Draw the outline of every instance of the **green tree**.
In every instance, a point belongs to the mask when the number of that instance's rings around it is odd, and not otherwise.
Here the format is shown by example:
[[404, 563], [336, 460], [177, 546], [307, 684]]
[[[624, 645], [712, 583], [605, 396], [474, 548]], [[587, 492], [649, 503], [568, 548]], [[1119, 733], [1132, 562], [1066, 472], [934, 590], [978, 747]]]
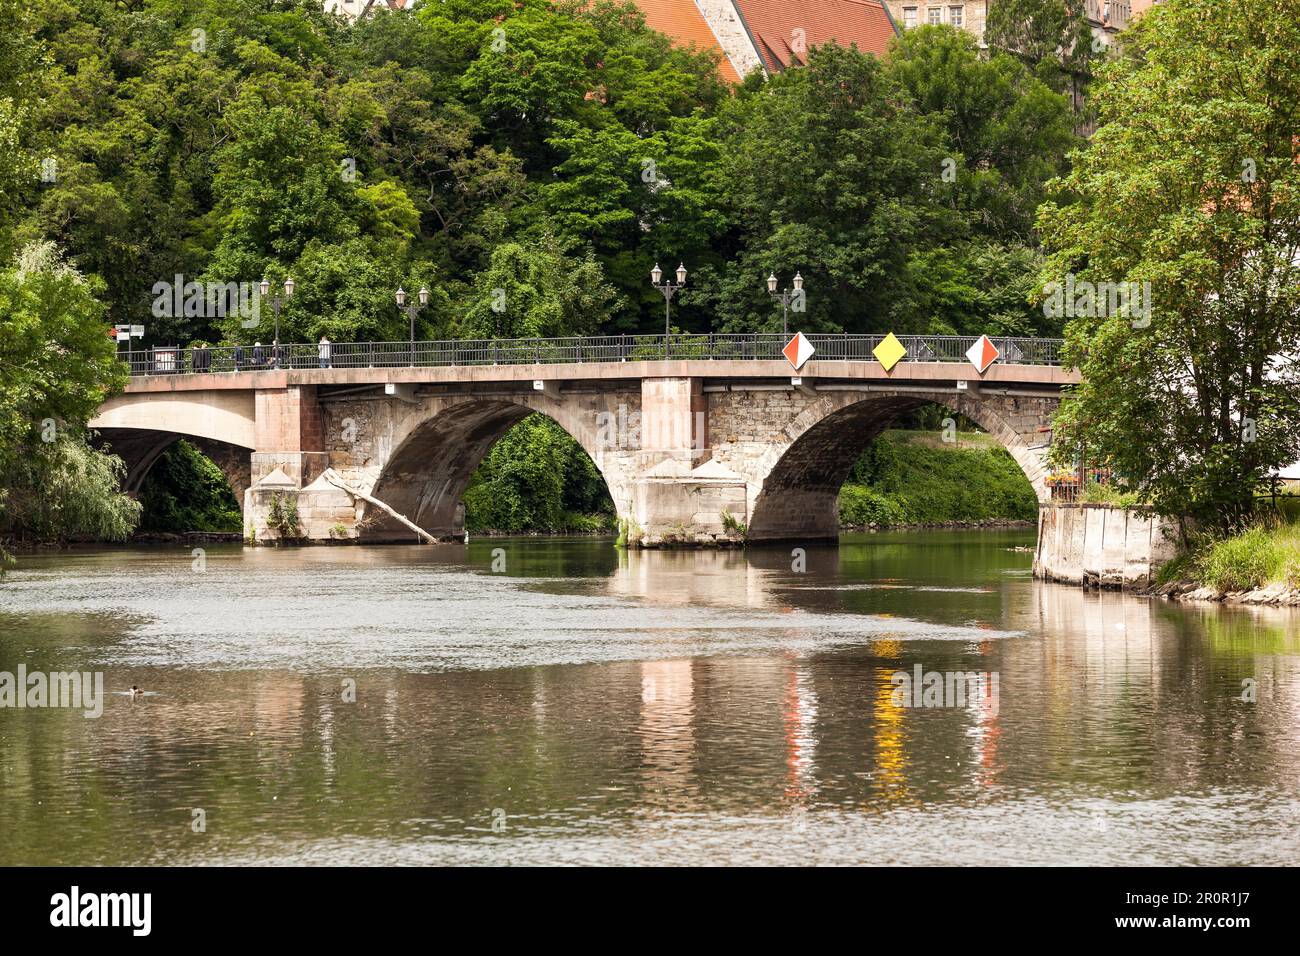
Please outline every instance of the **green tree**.
[[[31, 39], [31, 17], [27, 6], [16, 0], [0, 0], [0, 234], [7, 232], [5, 228], [10, 220], [11, 206], [25, 180], [33, 176], [33, 162], [22, 141], [31, 83], [30, 77], [36, 66]], [[0, 243], [0, 254], [7, 258], [10, 250]]]
[[1024, 60], [1040, 79], [1059, 92], [1069, 92], [1076, 107], [1081, 110], [1083, 96], [1092, 73], [1092, 62], [1096, 54], [1085, 0], [998, 0], [990, 4], [985, 25], [985, 40], [991, 48], [1015, 54]]
[[575, 244], [548, 233], [531, 249], [516, 243], [501, 244], [493, 253], [490, 265], [480, 276], [461, 329], [464, 338], [490, 338], [551, 337], [592, 333], [606, 320], [617, 303], [616, 291], [604, 280], [603, 271], [590, 252], [576, 253]]
[[545, 416], [534, 413], [510, 430], [490, 451], [473, 476], [465, 496], [467, 525], [471, 530], [524, 531], [569, 530], [578, 524], [573, 515], [613, 514], [613, 506], [602, 478], [580, 445], [556, 423]]
[[939, 199], [946, 188], [939, 175], [947, 152], [940, 119], [919, 114], [879, 60], [856, 50], [831, 45], [812, 48], [807, 67], [779, 74], [763, 85], [752, 79], [725, 118], [727, 159], [724, 170], [740, 235], [740, 249], [718, 276], [701, 275], [702, 303], [716, 313], [723, 330], [779, 329], [780, 309], [773, 309], [762, 280], [773, 270], [789, 276], [802, 271], [808, 288], [807, 313], [799, 323], [806, 331], [920, 331], [909, 294], [908, 261], [915, 248], [962, 227], [958, 213]]
[[887, 66], [892, 76], [909, 91], [919, 112], [942, 118], [954, 163], [949, 167], [957, 185], [955, 198], [969, 217], [973, 232], [1005, 240], [1031, 241], [1036, 209], [1044, 197], [1044, 184], [1066, 171], [1066, 153], [1077, 144], [1069, 100], [1034, 77], [1020, 60], [1000, 52], [982, 58], [974, 38], [966, 31], [946, 26], [924, 26], [904, 32], [893, 43]]
[[1068, 326], [1069, 353], [1085, 380], [1058, 416], [1054, 446], [1063, 461], [1082, 449], [1091, 459], [1109, 463], [1165, 515], [1192, 515], [1212, 527], [1233, 528], [1250, 521], [1255, 494], [1270, 471], [1300, 456], [1300, 165], [1296, 162], [1300, 107], [1300, 6], [1297, 0], [1171, 0], [1145, 14], [1126, 40], [1126, 54], [1103, 69], [1096, 96], [1102, 124], [1063, 184], [1078, 198], [1068, 205], [1046, 203], [1040, 223], [1051, 257], [1042, 281], [1059, 284], [1072, 274], [1077, 281], [1150, 283], [1150, 316], [1120, 314], [1080, 301], [1084, 313]]
[[122, 385], [125, 371], [115, 357], [115, 345], [105, 334], [102, 309], [89, 282], [64, 260], [51, 242], [26, 246], [14, 266], [0, 273], [0, 530], [7, 536], [25, 540], [64, 539], [80, 533], [118, 539], [128, 533], [139, 513], [138, 505], [117, 492], [121, 460], [91, 449], [85, 442], [85, 425], [110, 391]]
[[139, 495], [142, 510], [141, 529], [147, 531], [179, 533], [194, 531], [227, 532], [241, 530], [243, 524], [240, 505], [220, 468], [188, 442], [182, 439], [167, 449], [149, 471], [142, 484]]

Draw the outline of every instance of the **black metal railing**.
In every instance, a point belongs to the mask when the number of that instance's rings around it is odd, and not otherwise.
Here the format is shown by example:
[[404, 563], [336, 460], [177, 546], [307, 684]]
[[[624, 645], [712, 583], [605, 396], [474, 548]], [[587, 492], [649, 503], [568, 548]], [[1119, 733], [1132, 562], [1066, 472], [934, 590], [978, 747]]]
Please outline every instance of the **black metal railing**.
[[[331, 343], [323, 354], [320, 344], [301, 344], [199, 348], [157, 347], [121, 355], [133, 375], [212, 373], [322, 368], [381, 368], [630, 362], [672, 360], [781, 360], [788, 338], [779, 334], [680, 334], [670, 335], [626, 335], [537, 339], [453, 340], [419, 342]], [[966, 355], [979, 338], [974, 336], [899, 336], [906, 362], [967, 362]], [[990, 337], [1000, 353], [1000, 363], [1059, 367], [1061, 361], [1062, 339]], [[873, 351], [887, 336], [814, 334], [806, 336], [815, 349], [813, 361], [876, 361]]]

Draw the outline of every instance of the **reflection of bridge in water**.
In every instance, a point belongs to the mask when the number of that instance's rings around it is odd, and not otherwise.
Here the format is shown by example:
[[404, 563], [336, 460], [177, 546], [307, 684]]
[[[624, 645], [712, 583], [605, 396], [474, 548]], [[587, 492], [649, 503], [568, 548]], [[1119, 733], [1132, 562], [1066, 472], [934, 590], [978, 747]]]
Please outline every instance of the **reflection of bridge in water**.
[[[188, 573], [189, 552], [114, 552], [52, 559], [76, 575], [76, 588], [52, 588], [45, 572], [15, 590], [24, 641], [83, 643], [130, 681], [163, 691], [148, 701], [148, 719], [91, 724], [76, 713], [44, 721], [42, 734], [16, 734], [10, 751], [19, 809], [56, 795], [56, 814], [96, 798], [73, 827], [32, 828], [4, 845], [10, 862], [84, 851], [90, 831], [102, 862], [115, 863], [156, 839], [155, 855], [183, 863], [211, 850], [180, 848], [167, 821], [143, 834], [131, 806], [223, 806], [223, 861], [398, 860], [520, 861], [769, 861], [1098, 863], [1295, 861], [1290, 835], [1300, 776], [1300, 612], [1277, 609], [1192, 608], [1029, 581], [1026, 555], [1008, 550], [1024, 533], [923, 533], [848, 537], [838, 548], [808, 548], [805, 572], [792, 569], [791, 545], [738, 552], [615, 551], [599, 542], [494, 540], [431, 548], [212, 549], [207, 575]], [[999, 708], [898, 706], [890, 674], [923, 669], [995, 672], [1001, 675]], [[95, 745], [109, 773], [67, 779], [67, 756]], [[486, 572], [496, 547], [506, 548], [512, 578]], [[1244, 678], [1259, 680], [1258, 703], [1241, 700]], [[508, 832], [489, 841], [497, 809], [508, 816]], [[357, 676], [357, 702], [340, 694], [340, 680]], [[158, 789], [182, 779], [184, 794]], [[120, 588], [125, 561], [133, 587]], [[153, 771], [136, 772], [143, 753]], [[341, 824], [336, 806], [354, 808]]]
[[965, 357], [975, 337], [904, 336], [902, 359], [888, 369], [872, 356], [881, 336], [813, 335], [815, 355], [796, 372], [781, 354], [782, 336], [674, 335], [476, 342], [332, 344], [326, 360], [316, 345], [245, 349], [155, 350], [132, 356], [133, 377], [125, 392], [108, 400], [91, 423], [128, 463], [128, 488], [136, 489], [160, 454], [178, 438], [192, 439], [221, 466], [243, 503], [246, 529], [274, 538], [266, 520], [274, 499], [295, 498], [306, 537], [320, 540], [342, 532], [368, 541], [411, 540], [420, 532], [439, 539], [463, 533], [461, 496], [481, 458], [515, 423], [533, 412], [545, 413], [572, 435], [595, 461], [634, 543], [708, 545], [727, 538], [730, 521], [747, 526], [750, 541], [835, 539], [838, 490], [865, 446], [900, 414], [933, 402], [967, 416], [1007, 448], [1043, 501], [1048, 497], [1044, 457], [1061, 388], [1078, 382], [1078, 373], [1059, 365], [1059, 340], [993, 338], [1001, 358], [981, 373]]

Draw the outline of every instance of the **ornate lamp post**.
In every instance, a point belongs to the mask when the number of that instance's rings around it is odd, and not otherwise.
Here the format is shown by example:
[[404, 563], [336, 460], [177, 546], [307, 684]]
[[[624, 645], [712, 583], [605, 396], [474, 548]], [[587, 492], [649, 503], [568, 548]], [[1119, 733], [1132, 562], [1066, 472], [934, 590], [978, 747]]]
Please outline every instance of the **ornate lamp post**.
[[[278, 365], [280, 356], [279, 329], [279, 321], [280, 313], [283, 302], [292, 296], [295, 286], [292, 278], [286, 278], [283, 287], [283, 297], [277, 293], [271, 301], [274, 315], [274, 325], [273, 356]], [[265, 276], [259, 286], [260, 296], [267, 297], [270, 293], [270, 282]]]
[[407, 306], [408, 295], [400, 286], [395, 295], [395, 299], [399, 308], [404, 308], [408, 315], [410, 324], [410, 365], [415, 366], [415, 321], [418, 314], [428, 303], [430, 292], [423, 285], [417, 294], [419, 303], [418, 307], [414, 302]]
[[791, 303], [802, 299], [803, 293], [803, 278], [798, 272], [793, 280], [793, 289], [788, 288], [778, 292], [779, 281], [773, 272], [768, 278], [767, 285], [769, 293], [772, 297], [780, 300], [783, 306], [783, 336], [788, 336], [788, 316]]
[[675, 294], [686, 284], [687, 272], [683, 264], [679, 264], [676, 274], [677, 282], [660, 282], [664, 274], [657, 263], [651, 272], [652, 286], [661, 292], [665, 299], [665, 358], [669, 358], [669, 345], [671, 333], [671, 301]]

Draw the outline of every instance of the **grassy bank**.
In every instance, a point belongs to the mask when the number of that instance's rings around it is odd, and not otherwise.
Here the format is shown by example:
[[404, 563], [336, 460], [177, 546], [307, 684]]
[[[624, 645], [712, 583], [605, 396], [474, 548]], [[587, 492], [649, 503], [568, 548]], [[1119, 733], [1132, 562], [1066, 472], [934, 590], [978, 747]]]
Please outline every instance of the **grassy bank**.
[[992, 437], [982, 433], [958, 433], [954, 442], [944, 442], [938, 432], [886, 431], [857, 462], [839, 496], [841, 527], [851, 528], [870, 527], [882, 528], [910, 525], [976, 524], [1000, 521], [1035, 521], [1038, 507], [1036, 494], [1016, 462]]
[[1196, 542], [1191, 551], [1165, 565], [1159, 572], [1158, 585], [1185, 580], [1222, 593], [1249, 591], [1272, 586], [1300, 589], [1300, 524], [1285, 521], [1272, 527], [1260, 526], [1224, 539]]

